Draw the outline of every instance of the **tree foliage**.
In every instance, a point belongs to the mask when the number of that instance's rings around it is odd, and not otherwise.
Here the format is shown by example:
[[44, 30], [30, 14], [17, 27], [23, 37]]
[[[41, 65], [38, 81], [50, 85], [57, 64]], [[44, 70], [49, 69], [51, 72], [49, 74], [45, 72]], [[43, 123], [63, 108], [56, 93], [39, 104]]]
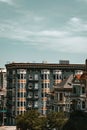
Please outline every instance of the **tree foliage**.
[[71, 113], [70, 116], [70, 117], [64, 126], [63, 125], [63, 130], [87, 130], [87, 113], [80, 111], [75, 111]]
[[18, 115], [16, 118], [16, 124], [18, 128], [21, 128], [21, 130], [28, 130], [26, 129], [31, 130], [42, 130], [42, 126], [43, 128], [46, 122], [46, 118], [42, 116], [40, 116], [40, 114], [35, 110], [31, 110], [24, 113], [26, 114], [23, 115]]
[[65, 124], [66, 120], [65, 114], [62, 112], [52, 112], [48, 114], [47, 117], [47, 118], [49, 129], [53, 130], [51, 129], [55, 128], [63, 128], [61, 127]]
[[64, 124], [66, 120], [65, 121], [66, 117], [65, 119], [64, 113], [60, 112], [51, 112], [45, 116], [40, 115], [38, 112], [34, 110], [32, 110], [25, 112], [25, 114], [23, 115], [18, 115], [16, 119], [16, 121], [17, 127], [21, 129], [22, 130], [52, 130], [54, 128], [61, 128]]

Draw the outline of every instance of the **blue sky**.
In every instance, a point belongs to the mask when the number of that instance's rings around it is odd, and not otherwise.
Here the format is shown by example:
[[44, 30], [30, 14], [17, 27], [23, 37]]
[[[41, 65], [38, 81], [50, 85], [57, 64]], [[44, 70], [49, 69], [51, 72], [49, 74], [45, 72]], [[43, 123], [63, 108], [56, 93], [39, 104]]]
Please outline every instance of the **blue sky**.
[[70, 63], [85, 63], [85, 61], [87, 54], [87, 0], [0, 0], [0, 67], [4, 67], [5, 64], [15, 61], [16, 62], [39, 62], [46, 61], [49, 63], [59, 63], [59, 60], [70, 60]]

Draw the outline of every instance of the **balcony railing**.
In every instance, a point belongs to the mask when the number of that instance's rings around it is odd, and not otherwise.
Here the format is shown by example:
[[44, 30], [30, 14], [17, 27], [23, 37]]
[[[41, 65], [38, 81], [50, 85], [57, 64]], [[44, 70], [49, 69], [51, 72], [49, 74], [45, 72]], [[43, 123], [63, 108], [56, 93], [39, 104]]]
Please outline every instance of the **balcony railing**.
[[31, 90], [33, 89], [33, 86], [29, 86], [28, 89]]
[[30, 99], [34, 97], [32, 95], [28, 95], [27, 98]]
[[34, 98], [37, 99], [38, 97], [38, 95], [34, 95]]
[[27, 108], [28, 106], [28, 108], [32, 108], [32, 104], [28, 104]]

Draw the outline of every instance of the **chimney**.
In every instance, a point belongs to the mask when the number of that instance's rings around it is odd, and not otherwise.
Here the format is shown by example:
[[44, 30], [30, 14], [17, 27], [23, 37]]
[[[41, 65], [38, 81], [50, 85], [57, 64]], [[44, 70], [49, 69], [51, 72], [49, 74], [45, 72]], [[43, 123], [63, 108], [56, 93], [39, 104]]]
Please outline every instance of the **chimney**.
[[86, 58], [85, 65], [85, 69], [87, 73], [87, 60]]

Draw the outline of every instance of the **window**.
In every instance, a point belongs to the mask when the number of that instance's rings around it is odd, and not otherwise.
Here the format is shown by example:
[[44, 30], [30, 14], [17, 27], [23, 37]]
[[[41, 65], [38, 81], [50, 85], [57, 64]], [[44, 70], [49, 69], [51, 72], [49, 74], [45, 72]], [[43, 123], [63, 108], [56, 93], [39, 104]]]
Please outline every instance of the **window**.
[[35, 80], [38, 80], [38, 74], [35, 74]]
[[60, 93], [59, 96], [59, 100], [62, 101], [63, 99], [63, 93]]
[[38, 107], [38, 101], [35, 101], [34, 103], [34, 107]]
[[18, 100], [17, 106], [19, 107], [20, 103]]
[[44, 97], [44, 94], [42, 92], [42, 97]]
[[54, 75], [53, 77], [55, 81], [56, 77], [56, 76]]
[[48, 74], [42, 74], [41, 77], [41, 79], [45, 79], [43, 80], [49, 79], [49, 78]]
[[29, 75], [29, 80], [32, 80], [33, 79], [32, 75]]
[[77, 88], [73, 87], [73, 93], [76, 94], [76, 89]]
[[36, 92], [35, 94], [34, 92], [34, 97], [38, 97], [38, 92]]
[[57, 80], [62, 79], [62, 76], [59, 74], [55, 74], [54, 76], [54, 80]]
[[24, 74], [24, 79], [26, 79], [26, 74]]
[[15, 70], [13, 70], [13, 76], [15, 74]]
[[24, 102], [24, 106], [26, 106], [26, 102]]
[[82, 87], [82, 94], [86, 93], [85, 92], [85, 87]]
[[18, 79], [20, 79], [20, 74], [17, 74]]
[[21, 93], [21, 98], [25, 97], [24, 96], [24, 93], [22, 91]]
[[62, 75], [59, 74], [58, 77], [58, 79], [62, 79]]
[[56, 77], [57, 81], [59, 79], [59, 75], [57, 73]]
[[49, 75], [45, 74], [45, 79], [48, 79], [48, 76]]
[[33, 84], [31, 83], [29, 83], [28, 88], [31, 89], [33, 88]]
[[20, 77], [20, 79], [23, 79], [23, 74], [21, 74]]
[[42, 82], [42, 88], [44, 88], [44, 84]]
[[85, 109], [85, 101], [82, 101], [82, 108]]
[[38, 89], [38, 83], [35, 83], [35, 89]]
[[26, 97], [26, 93], [24, 91], [24, 97]]
[[44, 79], [44, 75], [42, 73], [41, 78], [42, 79]]
[[23, 102], [21, 102], [21, 107], [23, 107]]
[[18, 91], [17, 97], [20, 97], [20, 93]]
[[21, 83], [20, 84], [20, 88], [23, 88], [23, 85], [25, 84]]

